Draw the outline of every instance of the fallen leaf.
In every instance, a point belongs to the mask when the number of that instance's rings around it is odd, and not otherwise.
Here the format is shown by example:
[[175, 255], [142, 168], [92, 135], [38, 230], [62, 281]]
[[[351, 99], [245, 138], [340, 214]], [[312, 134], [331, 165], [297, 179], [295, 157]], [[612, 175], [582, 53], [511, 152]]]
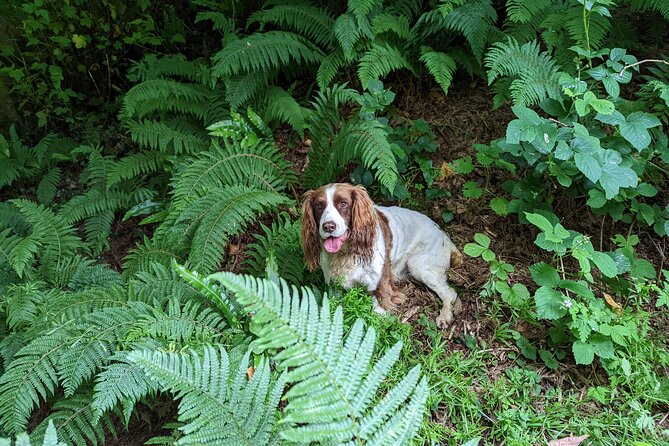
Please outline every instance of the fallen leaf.
[[577, 446], [581, 444], [584, 440], [588, 438], [588, 435], [583, 435], [578, 437], [568, 437], [548, 442], [548, 446]]
[[247, 380], [251, 380], [254, 374], [254, 368], [253, 366], [249, 366], [246, 373], [247, 375]]
[[603, 295], [606, 301], [613, 310], [617, 312], [622, 310], [623, 309], [622, 305], [618, 303], [614, 300], [612, 296], [604, 292]]
[[440, 175], [439, 179], [442, 180], [446, 179], [452, 176], [454, 172], [454, 171], [450, 166], [450, 165], [445, 162], [442, 162], [440, 169]]

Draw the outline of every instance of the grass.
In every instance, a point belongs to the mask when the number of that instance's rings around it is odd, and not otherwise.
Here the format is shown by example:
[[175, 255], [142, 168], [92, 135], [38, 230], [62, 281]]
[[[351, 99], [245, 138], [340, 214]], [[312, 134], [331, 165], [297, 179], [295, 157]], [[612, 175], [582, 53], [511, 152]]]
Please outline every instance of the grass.
[[488, 314], [470, 316], [493, 318], [498, 328], [489, 339], [479, 339], [460, 333], [450, 340], [423, 314], [415, 324], [402, 323], [397, 316], [376, 314], [372, 310], [371, 297], [362, 289], [357, 288], [334, 295], [332, 303], [343, 305], [345, 322], [348, 327], [359, 317], [377, 331], [377, 347], [383, 350], [401, 340], [404, 344], [402, 354], [387, 383], [388, 388], [401, 379], [411, 367], [419, 363], [430, 384], [431, 395], [428, 400], [428, 412], [414, 444], [426, 446], [441, 445], [459, 446], [488, 445], [520, 446], [547, 444], [550, 440], [586, 434], [590, 436], [581, 444], [596, 446], [630, 445], [634, 446], [669, 445], [669, 430], [657, 424], [668, 407], [669, 381], [666, 376], [662, 377], [658, 368], [669, 364], [669, 355], [663, 347], [648, 337], [641, 338], [629, 355], [633, 362], [630, 376], [609, 376], [599, 367], [585, 368], [566, 363], [561, 364], [557, 371], [550, 370], [540, 361], [528, 361], [514, 347], [511, 325], [504, 317], [498, 303], [488, 306]]

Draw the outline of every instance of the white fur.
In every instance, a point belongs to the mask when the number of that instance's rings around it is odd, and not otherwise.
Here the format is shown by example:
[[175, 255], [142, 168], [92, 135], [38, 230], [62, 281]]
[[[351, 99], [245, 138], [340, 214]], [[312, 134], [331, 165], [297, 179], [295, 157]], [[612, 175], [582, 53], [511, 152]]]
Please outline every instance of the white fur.
[[[336, 208], [334, 201], [334, 197], [336, 186], [330, 186], [325, 191], [327, 201], [327, 205], [321, 217], [318, 228], [320, 237], [323, 239], [330, 237], [340, 237], [344, 235], [348, 229], [344, 220]], [[333, 221], [336, 225], [335, 232], [329, 233], [323, 230], [323, 223], [328, 221]]]
[[[457, 293], [447, 284], [447, 272], [450, 268], [451, 254], [456, 249], [447, 234], [430, 218], [418, 212], [398, 207], [388, 207], [374, 206], [386, 216], [392, 233], [392, 246], [390, 254], [393, 273], [400, 279], [409, 276], [421, 282], [434, 291], [444, 303], [437, 321], [439, 326], [444, 327], [452, 321], [452, 306], [457, 298]], [[369, 291], [375, 291], [381, 278], [386, 255], [383, 233], [378, 222], [376, 232], [372, 261], [366, 264], [362, 264], [346, 253], [345, 245], [341, 252], [332, 254], [322, 249], [320, 259], [326, 282], [339, 281], [346, 289], [356, 286], [364, 286]], [[326, 188], [327, 206], [319, 224], [319, 232], [323, 238], [332, 235], [322, 232], [322, 223], [332, 219], [337, 225], [337, 236], [342, 235], [349, 229], [334, 205], [333, 198], [336, 185]], [[375, 301], [375, 311], [381, 309]]]

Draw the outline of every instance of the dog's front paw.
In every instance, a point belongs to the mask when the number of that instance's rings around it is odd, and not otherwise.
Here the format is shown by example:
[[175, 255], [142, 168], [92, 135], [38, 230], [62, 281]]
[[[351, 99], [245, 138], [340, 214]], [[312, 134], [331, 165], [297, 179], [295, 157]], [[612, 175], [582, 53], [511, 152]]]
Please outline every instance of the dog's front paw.
[[439, 329], [444, 330], [452, 323], [453, 317], [452, 313], [453, 312], [449, 311], [442, 310], [439, 315], [436, 319], [436, 324]]

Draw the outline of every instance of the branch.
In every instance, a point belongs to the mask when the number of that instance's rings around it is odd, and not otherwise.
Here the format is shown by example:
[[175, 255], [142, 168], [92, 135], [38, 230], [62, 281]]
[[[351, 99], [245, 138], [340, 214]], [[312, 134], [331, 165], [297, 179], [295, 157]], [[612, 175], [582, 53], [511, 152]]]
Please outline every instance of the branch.
[[669, 62], [664, 60], [654, 59], [645, 59], [632, 64], [626, 65], [623, 67], [619, 74], [621, 77], [627, 68], [632, 68], [641, 64], [651, 62], [661, 63], [669, 66]]

